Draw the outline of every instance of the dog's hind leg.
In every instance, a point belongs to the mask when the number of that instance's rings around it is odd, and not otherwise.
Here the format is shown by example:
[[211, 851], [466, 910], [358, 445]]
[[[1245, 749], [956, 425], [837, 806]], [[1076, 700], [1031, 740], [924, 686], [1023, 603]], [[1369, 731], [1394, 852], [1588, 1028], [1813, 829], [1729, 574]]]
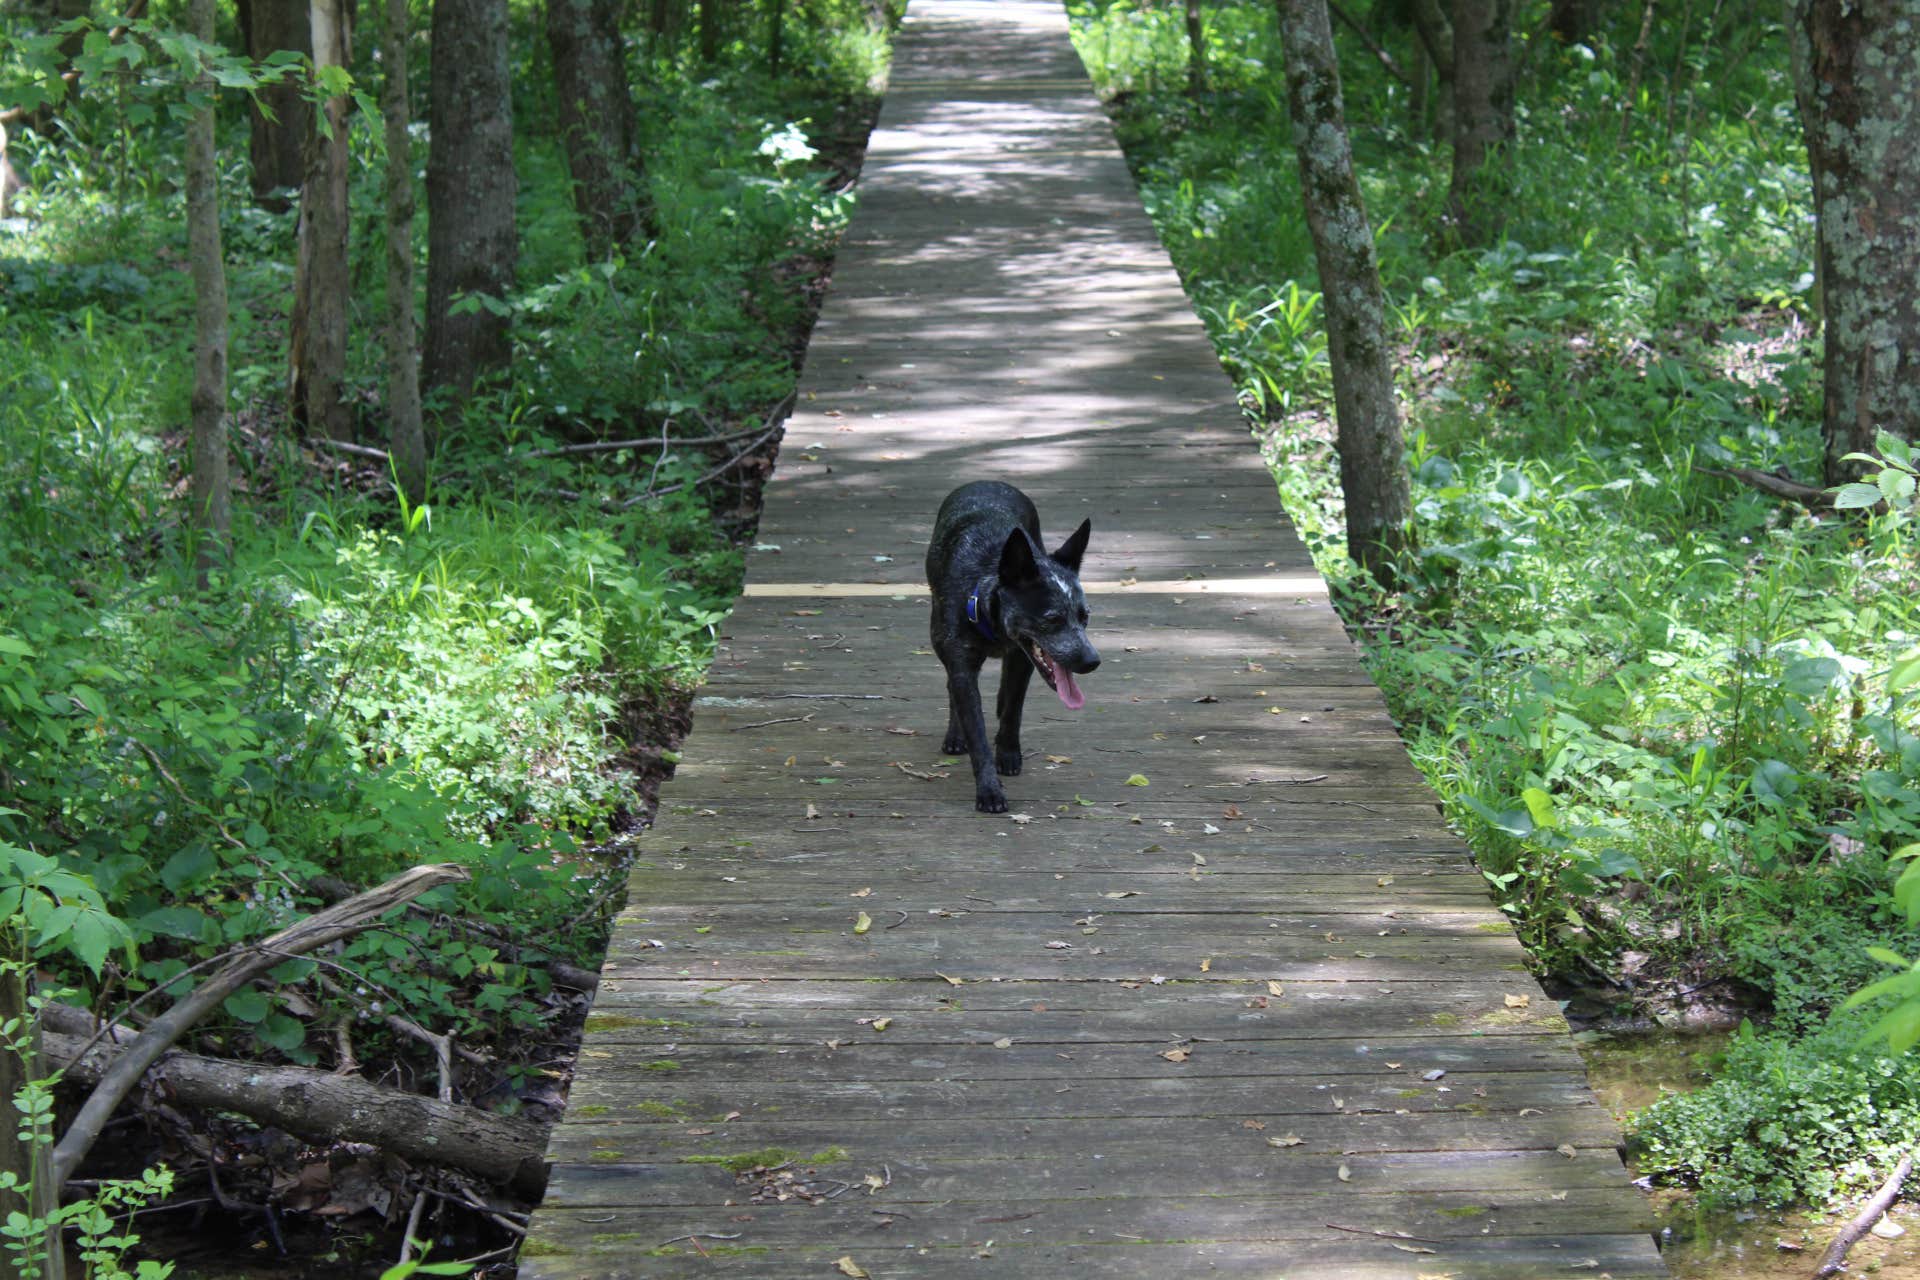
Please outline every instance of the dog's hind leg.
[[999, 775], [1016, 776], [1022, 772], [1020, 733], [1025, 696], [1034, 670], [1032, 662], [1022, 651], [1015, 649], [1003, 657], [1000, 683], [996, 703], [998, 726], [995, 742], [995, 765]]

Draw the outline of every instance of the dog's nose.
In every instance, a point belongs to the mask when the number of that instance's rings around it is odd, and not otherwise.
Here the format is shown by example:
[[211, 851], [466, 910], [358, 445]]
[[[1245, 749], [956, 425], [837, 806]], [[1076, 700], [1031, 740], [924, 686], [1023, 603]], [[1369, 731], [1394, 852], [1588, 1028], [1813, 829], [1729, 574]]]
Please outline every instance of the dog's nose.
[[1098, 653], [1089, 646], [1083, 651], [1077, 674], [1087, 674], [1093, 672], [1100, 664], [1101, 659]]

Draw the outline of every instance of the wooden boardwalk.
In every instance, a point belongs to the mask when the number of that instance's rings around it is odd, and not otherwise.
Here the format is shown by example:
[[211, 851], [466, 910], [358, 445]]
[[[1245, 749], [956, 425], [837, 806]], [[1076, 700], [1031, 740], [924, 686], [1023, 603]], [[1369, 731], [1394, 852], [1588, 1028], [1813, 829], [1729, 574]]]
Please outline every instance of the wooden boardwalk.
[[[552, 1137], [553, 1182], [521, 1259], [526, 1279], [687, 1276], [1386, 1277], [1662, 1276], [1645, 1217], [1558, 1013], [1406, 754], [1274, 493], [1050, 0], [913, 0], [828, 305], [817, 329], [748, 577], [615, 933], [566, 1119]], [[1106, 659], [1072, 714], [1035, 683], [1011, 815], [977, 815], [965, 763], [942, 762], [945, 684], [929, 648], [921, 559], [939, 499], [968, 478], [1007, 478], [1035, 497], [1051, 544], [1090, 515], [1092, 634]]]

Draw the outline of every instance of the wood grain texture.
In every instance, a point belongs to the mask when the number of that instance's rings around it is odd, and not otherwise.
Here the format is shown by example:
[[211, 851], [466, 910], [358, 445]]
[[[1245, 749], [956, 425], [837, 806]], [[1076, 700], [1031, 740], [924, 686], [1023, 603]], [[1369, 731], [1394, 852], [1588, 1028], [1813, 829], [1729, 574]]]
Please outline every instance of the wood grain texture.
[[[913, 0], [826, 308], [816, 329], [747, 576], [619, 920], [520, 1274], [530, 1278], [842, 1275], [842, 1257], [873, 1276], [1501, 1278], [1664, 1275], [1609, 1117], [1594, 1101], [1562, 1019], [1416, 769], [1285, 514], [1214, 355], [1144, 212], [1055, 5], [1043, 0]], [[1050, 540], [1091, 518], [1092, 634], [1104, 657], [1076, 714], [1035, 688], [1007, 815], [975, 814], [966, 763], [940, 753], [946, 690], [929, 645], [922, 561], [934, 511], [951, 487], [978, 477], [1008, 479], [1033, 495]]]

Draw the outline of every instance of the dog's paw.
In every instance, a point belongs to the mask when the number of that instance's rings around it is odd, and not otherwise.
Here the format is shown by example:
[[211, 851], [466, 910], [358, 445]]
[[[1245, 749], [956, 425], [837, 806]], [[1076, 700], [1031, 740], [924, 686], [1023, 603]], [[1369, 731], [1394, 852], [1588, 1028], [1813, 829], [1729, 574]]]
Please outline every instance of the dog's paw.
[[1020, 774], [1022, 769], [1022, 753], [1016, 749], [1009, 751], [997, 751], [995, 757], [996, 771], [1002, 776], [1016, 776]]
[[943, 754], [950, 755], [968, 755], [968, 748], [963, 735], [950, 735], [943, 740], [941, 749]]
[[1004, 813], [1009, 809], [1004, 793], [997, 790], [992, 792], [981, 791], [976, 793], [976, 809], [980, 812], [993, 814]]

